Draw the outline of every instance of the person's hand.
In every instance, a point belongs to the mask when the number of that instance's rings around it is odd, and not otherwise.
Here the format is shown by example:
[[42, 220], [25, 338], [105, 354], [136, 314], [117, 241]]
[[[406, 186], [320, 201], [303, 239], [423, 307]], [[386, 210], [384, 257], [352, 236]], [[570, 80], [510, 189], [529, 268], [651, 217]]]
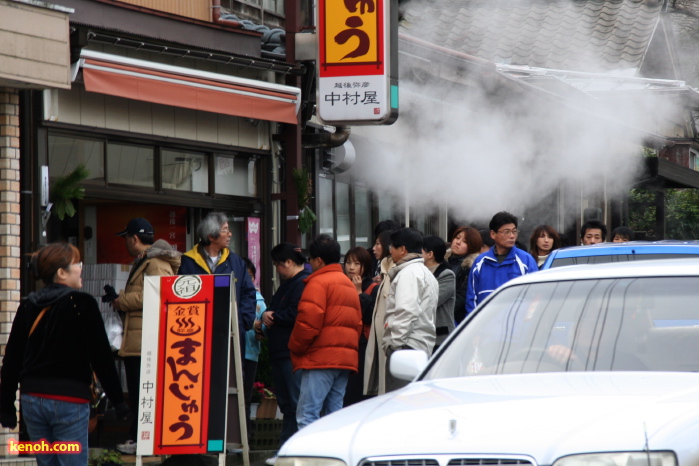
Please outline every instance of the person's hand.
[[121, 310], [120, 303], [120, 297], [118, 297], [110, 303], [111, 306], [114, 310], [119, 311]]
[[262, 315], [262, 322], [265, 326], [270, 327], [274, 324], [274, 319], [273, 317], [274, 311], [265, 311]]
[[383, 278], [382, 275], [377, 275], [373, 277], [372, 281], [377, 284], [379, 284], [381, 283]]
[[262, 330], [262, 321], [258, 320], [256, 320], [253, 325], [253, 328], [255, 332], [255, 336], [256, 340], [260, 341], [264, 339], [265, 338], [264, 334]]
[[16, 410], [13, 405], [10, 409], [3, 409], [0, 413], [0, 423], [4, 428], [14, 429], [17, 425], [17, 417]]
[[118, 420], [127, 420], [129, 417], [130, 413], [130, 409], [128, 404], [124, 401], [121, 402], [115, 406], [116, 416]]
[[546, 351], [547, 355], [557, 362], [563, 364], [567, 362], [572, 356], [572, 350], [564, 345], [556, 344], [548, 347]]
[[362, 293], [362, 277], [358, 275], [353, 275], [351, 279], [358, 293]]

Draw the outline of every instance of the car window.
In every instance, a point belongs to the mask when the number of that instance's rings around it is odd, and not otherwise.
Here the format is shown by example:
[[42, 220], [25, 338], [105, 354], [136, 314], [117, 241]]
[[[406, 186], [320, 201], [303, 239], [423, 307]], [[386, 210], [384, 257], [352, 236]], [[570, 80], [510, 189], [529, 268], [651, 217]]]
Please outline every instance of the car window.
[[571, 265], [590, 264], [618, 262], [634, 261], [641, 260], [654, 260], [665, 259], [684, 258], [691, 257], [691, 254], [648, 254], [639, 253], [635, 254], [616, 254], [604, 255], [557, 258], [552, 261], [549, 268], [559, 267]]
[[422, 379], [498, 374], [571, 371], [699, 371], [699, 298], [699, 277], [648, 277], [550, 282], [513, 286], [501, 290], [474, 315], [430, 366]]

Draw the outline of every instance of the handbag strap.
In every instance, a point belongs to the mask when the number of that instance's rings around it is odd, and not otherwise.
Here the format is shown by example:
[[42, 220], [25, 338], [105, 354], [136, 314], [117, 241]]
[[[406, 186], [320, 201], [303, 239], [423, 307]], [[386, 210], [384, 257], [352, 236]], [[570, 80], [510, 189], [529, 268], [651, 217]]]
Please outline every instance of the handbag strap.
[[47, 306], [42, 309], [37, 317], [34, 322], [30, 330], [29, 335], [30, 337], [40, 321], [43, 317], [46, 312], [50, 307], [51, 306]]

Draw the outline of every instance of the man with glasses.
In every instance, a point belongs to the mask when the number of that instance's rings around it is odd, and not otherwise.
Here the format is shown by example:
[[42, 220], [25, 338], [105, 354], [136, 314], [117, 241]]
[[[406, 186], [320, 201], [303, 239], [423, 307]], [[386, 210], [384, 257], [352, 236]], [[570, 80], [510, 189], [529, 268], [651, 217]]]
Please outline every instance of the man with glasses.
[[241, 337], [241, 348], [244, 348], [244, 336], [246, 331], [251, 329], [255, 320], [256, 302], [256, 289], [247, 271], [246, 264], [240, 256], [230, 250], [229, 246], [232, 235], [229, 227], [227, 215], [220, 212], [212, 212], [207, 215], [198, 226], [197, 231], [199, 242], [195, 247], [183, 254], [179, 274], [184, 275], [194, 274], [198, 275], [211, 274], [234, 275], [236, 295], [238, 307], [239, 333]]
[[515, 277], [530, 273], [538, 270], [536, 262], [531, 255], [515, 246], [518, 234], [517, 225], [517, 219], [514, 215], [503, 211], [494, 215], [489, 224], [490, 236], [495, 244], [487, 251], [478, 256], [474, 262], [468, 280], [466, 300], [466, 313], [468, 314], [491, 293], [501, 285]]

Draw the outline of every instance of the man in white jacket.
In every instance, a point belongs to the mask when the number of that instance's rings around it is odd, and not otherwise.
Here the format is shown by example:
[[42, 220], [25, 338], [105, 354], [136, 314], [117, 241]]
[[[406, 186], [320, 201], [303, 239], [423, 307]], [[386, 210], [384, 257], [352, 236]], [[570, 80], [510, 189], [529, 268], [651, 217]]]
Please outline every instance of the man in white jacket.
[[389, 361], [386, 367], [386, 391], [394, 390], [406, 385], [408, 382], [394, 378], [390, 373], [390, 356], [394, 351], [402, 349], [412, 349], [424, 351], [430, 357], [436, 340], [435, 319], [438, 301], [439, 287], [437, 280], [424, 264], [424, 260], [421, 255], [423, 243], [421, 233], [411, 228], [402, 228], [391, 235], [391, 256], [396, 266], [389, 271], [391, 285], [386, 304], [386, 317], [383, 340], [383, 348]]

